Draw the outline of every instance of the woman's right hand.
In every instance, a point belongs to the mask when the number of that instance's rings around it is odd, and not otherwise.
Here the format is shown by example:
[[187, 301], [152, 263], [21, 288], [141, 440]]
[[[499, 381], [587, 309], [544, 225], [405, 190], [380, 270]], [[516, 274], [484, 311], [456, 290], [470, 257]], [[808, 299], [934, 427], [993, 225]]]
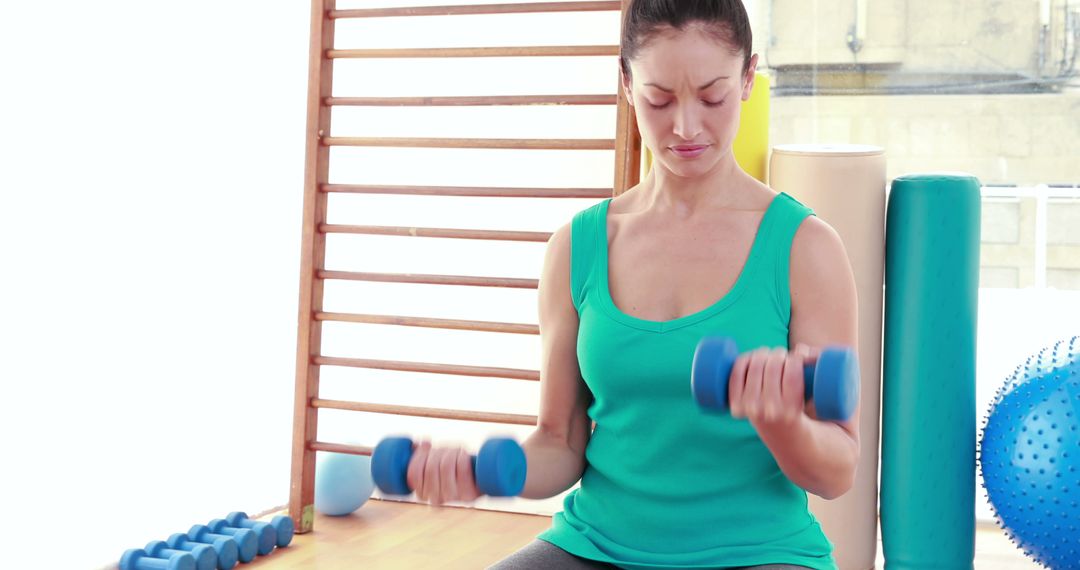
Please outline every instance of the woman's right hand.
[[472, 502], [481, 495], [475, 483], [472, 456], [459, 446], [433, 447], [429, 441], [422, 441], [414, 446], [414, 450], [407, 469], [407, 483], [420, 500], [437, 506], [447, 502]]

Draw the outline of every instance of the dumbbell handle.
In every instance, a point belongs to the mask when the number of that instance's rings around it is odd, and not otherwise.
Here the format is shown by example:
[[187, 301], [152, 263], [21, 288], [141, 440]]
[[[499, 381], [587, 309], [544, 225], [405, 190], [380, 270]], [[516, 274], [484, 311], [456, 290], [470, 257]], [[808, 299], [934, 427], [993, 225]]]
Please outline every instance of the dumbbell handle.
[[163, 548], [152, 553], [152, 557], [168, 559], [174, 555], [178, 555], [187, 553], [186, 551], [169, 549], [167, 548]]
[[803, 368], [804, 376], [804, 400], [809, 401], [813, 399], [814, 391], [814, 381], [816, 373], [816, 366], [811, 364], [804, 364]]
[[[485, 442], [477, 455], [471, 457], [475, 482], [480, 492], [490, 496], [517, 496], [524, 486], [526, 471], [526, 461], [524, 451], [514, 440], [506, 438], [492, 438]], [[383, 493], [398, 495], [406, 495], [411, 493], [407, 480], [407, 470], [413, 451], [413, 441], [406, 437], [390, 437], [382, 440], [373, 450], [371, 463], [372, 479]]]
[[195, 540], [209, 539], [208, 540], [222, 539], [234, 541], [238, 547], [239, 562], [248, 563], [255, 558], [258, 552], [258, 540], [252, 531], [245, 529], [232, 529], [221, 527], [219, 532], [204, 525], [192, 525], [187, 535]]
[[225, 519], [231, 526], [239, 528], [248, 528], [258, 532], [262, 525], [268, 526], [274, 530], [276, 537], [276, 543], [277, 547], [284, 547], [290, 544], [295, 532], [295, 524], [291, 517], [284, 515], [280, 515], [276, 516], [268, 523], [250, 520], [247, 514], [243, 512], [232, 512]]
[[141, 549], [130, 549], [123, 554], [119, 566], [120, 570], [195, 570], [195, 558], [187, 552], [167, 558], [150, 557], [146, 551]]
[[274, 529], [265, 524], [257, 525], [253, 528], [238, 527], [231, 524], [225, 519], [213, 519], [207, 525], [211, 532], [231, 536], [239, 542], [243, 542], [244, 535], [250, 535], [254, 536], [255, 549], [258, 555], [266, 555], [274, 550], [277, 540], [277, 535]]
[[168, 559], [172, 557], [188, 553], [195, 559], [195, 566], [196, 570], [215, 570], [218, 565], [218, 556], [212, 547], [208, 545], [197, 545], [190, 549], [190, 552], [179, 548], [171, 548], [165, 541], [155, 540], [150, 542], [145, 546], [145, 550], [151, 557]]
[[230, 538], [226, 540], [196, 540], [183, 533], [175, 533], [169, 537], [166, 543], [170, 548], [177, 550], [193, 551], [199, 546], [210, 546], [217, 555], [217, 565], [219, 570], [229, 570], [235, 567], [239, 561], [239, 547], [236, 541]]

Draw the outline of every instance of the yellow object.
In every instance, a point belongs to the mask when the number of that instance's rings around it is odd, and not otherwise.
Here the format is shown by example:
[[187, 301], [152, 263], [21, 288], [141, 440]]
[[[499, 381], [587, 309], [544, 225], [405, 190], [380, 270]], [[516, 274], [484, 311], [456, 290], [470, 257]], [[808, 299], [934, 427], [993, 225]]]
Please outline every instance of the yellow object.
[[756, 73], [754, 83], [750, 98], [742, 104], [740, 127], [733, 144], [733, 149], [736, 160], [740, 167], [759, 181], [767, 184], [769, 149], [769, 106], [770, 82], [768, 76], [762, 73]]
[[[769, 104], [770, 82], [768, 75], [756, 72], [754, 86], [749, 99], [742, 104], [740, 127], [733, 143], [733, 151], [737, 162], [741, 168], [761, 182], [767, 183], [769, 147]], [[642, 178], [648, 173], [652, 163], [652, 155], [648, 147], [644, 147], [644, 156], [642, 162]]]

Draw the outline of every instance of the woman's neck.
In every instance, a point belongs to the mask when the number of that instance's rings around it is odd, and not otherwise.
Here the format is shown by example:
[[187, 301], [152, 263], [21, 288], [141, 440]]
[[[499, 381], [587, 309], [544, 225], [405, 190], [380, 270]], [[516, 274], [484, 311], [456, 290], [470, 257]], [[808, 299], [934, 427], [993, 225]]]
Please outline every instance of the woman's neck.
[[676, 175], [656, 161], [636, 191], [635, 210], [642, 210], [680, 219], [688, 219], [706, 211], [716, 209], [752, 209], [755, 196], [748, 195], [748, 175], [742, 171], [732, 158], [718, 162], [715, 168], [701, 176], [689, 178]]

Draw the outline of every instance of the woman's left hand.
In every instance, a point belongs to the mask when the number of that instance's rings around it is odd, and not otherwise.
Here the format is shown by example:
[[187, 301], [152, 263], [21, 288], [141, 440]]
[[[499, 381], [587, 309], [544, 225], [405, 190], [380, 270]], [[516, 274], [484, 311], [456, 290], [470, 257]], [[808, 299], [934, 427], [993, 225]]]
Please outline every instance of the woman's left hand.
[[729, 406], [731, 415], [736, 418], [747, 418], [758, 431], [789, 430], [805, 419], [810, 419], [806, 412], [804, 377], [803, 366], [808, 361], [815, 360], [819, 350], [812, 350], [806, 345], [800, 343], [792, 350], [762, 348], [739, 355], [733, 366], [729, 381]]

